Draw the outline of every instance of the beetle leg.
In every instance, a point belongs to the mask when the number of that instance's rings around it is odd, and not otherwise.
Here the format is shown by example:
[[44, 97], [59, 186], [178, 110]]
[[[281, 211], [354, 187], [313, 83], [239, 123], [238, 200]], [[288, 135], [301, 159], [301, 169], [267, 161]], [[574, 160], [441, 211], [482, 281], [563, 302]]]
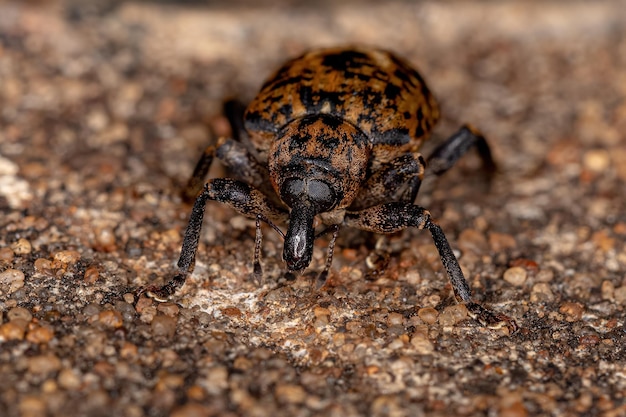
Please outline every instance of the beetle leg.
[[[195, 200], [188, 225], [185, 232], [180, 256], [177, 264], [179, 271], [170, 281], [160, 288], [151, 288], [147, 290], [148, 295], [160, 301], [166, 300], [178, 290], [184, 283], [188, 274], [193, 267], [200, 236], [206, 203], [210, 200], [221, 202], [232, 208], [239, 213], [247, 217], [256, 219], [259, 227], [262, 220], [277, 229], [272, 221], [285, 221], [288, 217], [287, 212], [277, 207], [260, 191], [243, 182], [225, 178], [216, 178], [208, 181]], [[254, 245], [260, 245], [260, 228], [257, 228], [257, 238]], [[255, 261], [254, 272], [257, 273], [257, 263], [259, 254], [255, 251]], [[260, 261], [258, 267], [260, 273]]]
[[333, 258], [335, 244], [340, 228], [338, 224], [335, 224], [328, 227], [316, 235], [315, 238], [316, 239], [327, 233], [332, 232], [332, 236], [328, 246], [327, 256], [326, 263], [324, 269], [320, 274], [317, 279], [315, 284], [316, 290], [320, 289], [326, 282]]
[[[243, 144], [232, 139], [222, 137], [218, 139], [217, 144], [208, 146], [197, 163], [192, 175], [189, 180], [184, 192], [184, 198], [188, 201], [194, 201], [204, 182], [206, 176], [214, 158], [219, 159], [230, 171], [235, 178], [242, 181], [250, 184], [264, 193], [269, 196], [274, 196], [275, 194], [269, 181], [269, 173], [266, 167], [262, 166]], [[277, 198], [273, 198], [273, 202], [277, 203]]]
[[[235, 178], [248, 183], [268, 194], [273, 196], [274, 192], [269, 183], [269, 174], [267, 168], [259, 163], [258, 155], [251, 143], [243, 124], [243, 118], [245, 107], [242, 103], [236, 100], [229, 100], [224, 103], [223, 111], [231, 127], [232, 139], [223, 137], [218, 138], [217, 144], [209, 145], [204, 151], [197, 163], [191, 176], [183, 192], [183, 196], [186, 201], [194, 201], [201, 189], [214, 158], [219, 159], [232, 173]], [[275, 203], [279, 200], [274, 198]]]
[[426, 164], [423, 157], [418, 153], [406, 153], [384, 164], [375, 172], [371, 176], [362, 186], [350, 210], [358, 210], [369, 207], [389, 201], [396, 201], [413, 202], [415, 199], [420, 187]]
[[256, 219], [255, 228], [256, 226], [255, 237], [254, 257], [253, 268], [253, 276], [256, 284], [260, 286], [262, 282], [262, 266], [260, 262], [260, 256], [262, 240], [261, 222], [262, 218], [261, 214], [257, 214]]
[[389, 234], [411, 227], [429, 230], [453, 288], [456, 300], [465, 303], [469, 313], [475, 320], [488, 327], [496, 327], [507, 326], [510, 332], [517, 331], [517, 326], [515, 321], [502, 314], [494, 313], [475, 302], [472, 297], [470, 288], [462, 272], [459, 264], [440, 226], [431, 220], [429, 212], [423, 208], [414, 204], [399, 202], [392, 202], [383, 204], [359, 211], [346, 213], [344, 221], [347, 226], [353, 227], [372, 232]]
[[215, 145], [208, 145], [203, 152], [196, 165], [193, 172], [186, 185], [183, 191], [183, 199], [187, 202], [194, 201], [194, 200], [200, 191], [207, 175], [215, 155], [216, 147]]
[[436, 175], [440, 175], [444, 173], [449, 169], [473, 146], [476, 148], [483, 163], [483, 169], [489, 174], [493, 174], [496, 170], [496, 166], [491, 154], [489, 146], [485, 139], [480, 132], [469, 125], [465, 125], [443, 143], [435, 149], [428, 159], [428, 168]]
[[[420, 187], [424, 174], [426, 164], [423, 157], [418, 153], [412, 153], [408, 152], [383, 165], [373, 174], [361, 188], [359, 194], [350, 210], [358, 210], [370, 207], [389, 201], [398, 201], [410, 203], [414, 202]], [[375, 276], [382, 273], [388, 264], [390, 259], [389, 236], [383, 235], [378, 240], [375, 247], [368, 256], [366, 264], [371, 271], [367, 274]]]

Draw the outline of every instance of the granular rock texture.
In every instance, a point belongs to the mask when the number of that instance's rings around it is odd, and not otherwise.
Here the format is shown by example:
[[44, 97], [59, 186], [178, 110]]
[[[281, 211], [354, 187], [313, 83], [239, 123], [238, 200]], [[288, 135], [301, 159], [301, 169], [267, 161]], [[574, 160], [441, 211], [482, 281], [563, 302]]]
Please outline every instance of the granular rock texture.
[[[624, 1], [574, 2], [187, 2], [42, 1], [0, 2], [0, 416], [422, 416], [626, 415], [626, 25]], [[392, 49], [417, 66], [442, 104], [443, 119], [424, 153], [466, 121], [483, 130], [498, 162], [498, 173], [489, 186], [480, 173], [478, 158], [470, 154], [442, 178], [428, 180], [417, 199], [443, 226], [479, 301], [516, 319], [521, 328], [516, 334], [483, 328], [468, 318], [464, 306], [456, 304], [429, 234], [416, 230], [392, 237], [389, 266], [376, 274], [365, 266], [376, 239], [347, 231], [340, 237], [328, 285], [317, 291], [312, 286], [324, 263], [327, 240], [319, 240], [310, 270], [299, 276], [285, 275], [280, 237], [268, 227], [263, 229], [264, 285], [251, 282], [254, 223], [217, 204], [209, 204], [193, 274], [178, 295], [163, 304], [136, 294], [145, 285], [164, 283], [173, 273], [190, 208], [179, 194], [204, 146], [226, 130], [220, 103], [229, 96], [250, 101], [267, 75], [282, 61], [314, 46], [370, 44]], [[218, 165], [211, 175], [224, 175]]]

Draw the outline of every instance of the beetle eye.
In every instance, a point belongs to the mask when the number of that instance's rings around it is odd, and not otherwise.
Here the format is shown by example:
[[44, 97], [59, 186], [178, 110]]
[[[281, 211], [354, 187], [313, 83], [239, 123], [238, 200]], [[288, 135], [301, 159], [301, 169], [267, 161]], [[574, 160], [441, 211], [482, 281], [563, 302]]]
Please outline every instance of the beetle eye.
[[287, 178], [283, 183], [280, 191], [280, 195], [284, 202], [291, 207], [295, 201], [297, 201], [304, 191], [304, 181], [298, 178]]
[[292, 208], [295, 203], [302, 201], [308, 201], [314, 205], [317, 212], [323, 212], [328, 211], [336, 205], [337, 200], [335, 192], [332, 189], [325, 181], [313, 179], [306, 181], [299, 178], [292, 177], [285, 180], [282, 185], [280, 191], [280, 196], [283, 201]]
[[316, 204], [319, 211], [322, 212], [332, 209], [336, 202], [336, 198], [334, 193], [331, 188], [326, 182], [319, 180], [310, 180], [307, 185], [308, 196], [310, 200]]

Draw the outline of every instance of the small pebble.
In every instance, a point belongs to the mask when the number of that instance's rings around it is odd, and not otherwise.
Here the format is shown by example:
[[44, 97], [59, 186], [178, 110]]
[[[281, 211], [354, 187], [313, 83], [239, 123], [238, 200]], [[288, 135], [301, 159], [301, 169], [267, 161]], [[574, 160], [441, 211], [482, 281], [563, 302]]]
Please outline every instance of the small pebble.
[[61, 363], [60, 359], [56, 356], [52, 354], [45, 354], [28, 358], [28, 370], [33, 373], [40, 374], [47, 374], [52, 373], [58, 371], [61, 367]]
[[27, 331], [26, 340], [32, 343], [38, 344], [43, 343], [48, 343], [54, 336], [54, 332], [51, 327], [45, 326], [39, 326], [37, 325]]
[[554, 300], [554, 295], [548, 283], [538, 283], [533, 286], [530, 297], [530, 302], [548, 302]]
[[80, 387], [82, 383], [80, 374], [72, 369], [62, 369], [59, 373], [57, 380], [59, 386], [68, 390], [76, 390]]
[[505, 251], [509, 249], [514, 249], [516, 246], [516, 242], [515, 238], [511, 235], [492, 232], [493, 233], [489, 233], [489, 244], [491, 251], [496, 253]]
[[113, 328], [118, 328], [122, 327], [123, 323], [123, 319], [122, 315], [119, 311], [111, 310], [106, 310], [99, 313], [98, 317], [98, 321], [104, 324], [105, 326]]
[[136, 357], [138, 353], [138, 347], [134, 344], [129, 342], [125, 342], [120, 350], [120, 356], [123, 358], [127, 359], [131, 359], [136, 358]]
[[214, 415], [212, 409], [204, 405], [196, 403], [188, 403], [174, 409], [170, 415], [170, 417], [204, 417]]
[[285, 404], [300, 404], [304, 402], [307, 396], [306, 392], [304, 390], [301, 386], [288, 384], [278, 384], [275, 389], [275, 394], [278, 402]]
[[615, 301], [619, 304], [626, 304], [626, 285], [620, 287], [615, 289], [614, 294]]
[[25, 275], [22, 271], [15, 269], [8, 269], [0, 273], [0, 285], [9, 285], [8, 291], [10, 294], [15, 292], [24, 286]]
[[151, 325], [153, 336], [158, 337], [164, 337], [169, 338], [173, 337], [176, 331], [177, 319], [161, 314], [155, 316], [152, 320]]
[[500, 417], [528, 417], [528, 412], [525, 407], [522, 401], [515, 401], [505, 405], [500, 408], [500, 413], [497, 415]]
[[582, 317], [584, 310], [582, 304], [573, 302], [565, 302], [559, 307], [559, 312], [560, 312], [566, 315], [566, 321], [571, 322], [579, 321]]
[[[162, 313], [170, 317], [176, 317], [179, 313], [179, 307], [174, 303], [169, 302], [165, 302], [163, 303], [159, 303], [157, 306], [157, 311]], [[237, 308], [236, 310], [240, 312], [236, 315], [240, 315], [241, 313]]]
[[193, 385], [186, 389], [186, 396], [190, 399], [192, 400], [201, 401], [205, 398], [204, 391], [199, 385]]
[[503, 276], [504, 280], [511, 284], [515, 286], [522, 286], [525, 282], [527, 278], [527, 273], [524, 268], [517, 266], [509, 268], [505, 271]]
[[134, 294], [130, 293], [125, 293], [123, 296], [124, 301], [127, 303], [132, 305], [134, 303], [135, 299], [135, 298]]
[[421, 320], [428, 324], [432, 324], [436, 323], [439, 314], [437, 310], [431, 307], [427, 307], [419, 309], [418, 314]]
[[93, 266], [91, 266], [85, 270], [84, 276], [83, 278], [85, 283], [91, 284], [96, 283], [99, 277], [99, 272], [97, 267]]
[[418, 354], [423, 355], [428, 355], [434, 353], [434, 346], [432, 342], [428, 338], [425, 334], [418, 333], [413, 336], [410, 342], [412, 346]]
[[35, 260], [34, 264], [35, 270], [41, 273], [52, 275], [53, 271], [53, 269], [52, 262], [48, 259], [43, 258], [39, 258]]
[[6, 263], [9, 264], [13, 261], [15, 253], [13, 251], [10, 247], [2, 247], [4, 248], [0, 248], [0, 262]]
[[459, 249], [463, 252], [467, 251], [472, 252], [476, 254], [485, 254], [488, 250], [488, 244], [486, 239], [483, 233], [477, 230], [473, 229], [464, 229], [460, 234], [457, 242]]
[[7, 314], [9, 321], [22, 320], [26, 322], [30, 322], [31, 321], [33, 316], [32, 316], [31, 312], [27, 309], [22, 307], [15, 307], [10, 310]]
[[76, 263], [81, 257], [79, 252], [72, 250], [64, 250], [58, 252], [53, 255], [53, 260], [64, 265], [72, 265]]
[[202, 382], [205, 389], [210, 395], [220, 395], [227, 389], [229, 385], [228, 383], [229, 373], [228, 369], [224, 366], [215, 366], [207, 370], [206, 377]]
[[8, 322], [0, 326], [0, 341], [19, 340], [23, 340], [25, 332], [25, 327], [21, 326], [15, 322]]
[[96, 315], [100, 312], [101, 309], [99, 305], [95, 303], [90, 303], [85, 306], [82, 311], [85, 316], [90, 317]]
[[22, 398], [18, 406], [20, 413], [21, 417], [34, 417], [43, 416], [47, 415], [46, 410], [46, 405], [43, 399], [39, 396], [26, 395]]
[[467, 310], [464, 304], [456, 304], [446, 307], [444, 310], [439, 316], [439, 323], [443, 326], [453, 326], [467, 318]]
[[390, 313], [387, 318], [388, 327], [389, 326], [402, 326], [404, 321], [404, 318], [402, 314], [398, 313]]
[[233, 362], [233, 369], [237, 370], [238, 371], [246, 371], [251, 369], [254, 365], [254, 363], [249, 359], [245, 356], [238, 356]]
[[542, 269], [537, 273], [535, 277], [535, 281], [547, 283], [552, 281], [554, 277], [554, 272], [550, 269]]
[[19, 240], [10, 245], [11, 248], [16, 255], [23, 255], [30, 254], [32, 250], [32, 248], [31, 244], [27, 239], [21, 238]]
[[94, 250], [102, 252], [112, 252], [117, 250], [116, 239], [115, 234], [113, 230], [109, 228], [98, 228], [95, 233], [95, 241]]
[[318, 306], [317, 305], [314, 309], [314, 314], [316, 318], [319, 318], [325, 316], [326, 318], [330, 317], [330, 311], [329, 309]]
[[610, 164], [610, 159], [609, 154], [606, 150], [602, 149], [598, 149], [592, 150], [586, 152], [583, 157], [583, 165], [588, 169], [596, 173], [602, 173], [607, 169]]
[[602, 282], [601, 289], [602, 298], [603, 300], [612, 301], [614, 298], [615, 287], [612, 281], [606, 280]]

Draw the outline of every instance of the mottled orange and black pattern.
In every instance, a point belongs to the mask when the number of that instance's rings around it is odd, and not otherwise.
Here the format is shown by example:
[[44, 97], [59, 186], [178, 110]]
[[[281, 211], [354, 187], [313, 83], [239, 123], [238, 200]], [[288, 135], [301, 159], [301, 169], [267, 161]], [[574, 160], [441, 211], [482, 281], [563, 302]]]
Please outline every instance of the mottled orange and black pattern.
[[249, 105], [245, 115], [245, 125], [256, 148], [265, 156], [279, 131], [292, 120], [309, 115], [324, 113], [338, 117], [354, 125], [367, 136], [372, 147], [372, 162], [376, 165], [387, 162], [406, 151], [415, 151], [427, 137], [439, 117], [439, 109], [435, 99], [418, 73], [407, 62], [391, 53], [383, 50], [334, 48], [313, 51], [288, 62], [265, 83], [256, 98]]
[[368, 138], [356, 127], [340, 118], [327, 114], [322, 114], [302, 117], [290, 123], [272, 144], [269, 154], [269, 162], [270, 178], [275, 189], [279, 190], [283, 181], [291, 177], [326, 180], [337, 196], [343, 196], [335, 208], [340, 209], [346, 208], [354, 200], [365, 177], [370, 156], [370, 144]]

